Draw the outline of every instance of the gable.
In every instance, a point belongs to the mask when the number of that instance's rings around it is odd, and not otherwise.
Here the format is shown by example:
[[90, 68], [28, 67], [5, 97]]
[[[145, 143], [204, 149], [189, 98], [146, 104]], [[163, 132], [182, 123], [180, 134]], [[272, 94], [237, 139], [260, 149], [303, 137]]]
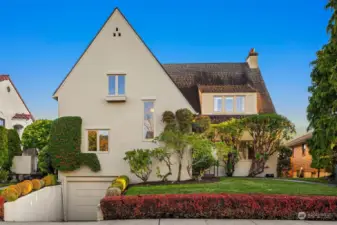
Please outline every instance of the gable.
[[[126, 74], [126, 89], [135, 88], [130, 85], [130, 74], [133, 74], [133, 80], [137, 76], [137, 85], [142, 85], [142, 82], [160, 83], [165, 82], [165, 87], [163, 90], [170, 88], [176, 93], [176, 97], [182, 99], [185, 103], [187, 108], [193, 109], [160, 63], [126, 19], [122, 13], [116, 8], [79, 59], [66, 77], [55, 92], [53, 97], [57, 99], [62, 93], [64, 89], [75, 88], [80, 88], [80, 85], [86, 85], [81, 80], [90, 80], [86, 72], [92, 71], [91, 76], [96, 77], [98, 82], [107, 85], [106, 81], [107, 75], [117, 74]], [[150, 77], [143, 73], [152, 74]], [[139, 71], [137, 75], [135, 70]], [[145, 79], [152, 79], [150, 81]]]

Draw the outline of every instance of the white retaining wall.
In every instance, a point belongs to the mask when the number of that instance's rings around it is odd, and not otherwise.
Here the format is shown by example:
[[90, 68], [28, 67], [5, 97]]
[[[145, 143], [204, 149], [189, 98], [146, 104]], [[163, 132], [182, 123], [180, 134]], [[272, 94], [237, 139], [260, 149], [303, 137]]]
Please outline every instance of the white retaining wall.
[[8, 222], [55, 222], [63, 220], [62, 194], [62, 190], [60, 185], [57, 186], [45, 187], [41, 190], [35, 191], [27, 195], [20, 198], [13, 202], [8, 202], [4, 204], [4, 220]]

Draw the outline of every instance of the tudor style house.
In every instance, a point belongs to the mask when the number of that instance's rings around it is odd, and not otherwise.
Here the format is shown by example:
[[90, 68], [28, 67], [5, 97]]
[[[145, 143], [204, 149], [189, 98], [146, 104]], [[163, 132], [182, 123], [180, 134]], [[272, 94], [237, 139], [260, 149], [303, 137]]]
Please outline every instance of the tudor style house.
[[[82, 120], [82, 140], [81, 151], [85, 153], [96, 153], [101, 165], [101, 171], [97, 173], [92, 172], [88, 167], [82, 167], [76, 171], [58, 174], [63, 185], [64, 201], [64, 214], [66, 220], [94, 220], [96, 216], [96, 207], [112, 179], [117, 176], [123, 174], [130, 176], [131, 181], [135, 182], [139, 180], [129, 172], [129, 166], [123, 159], [126, 151], [139, 148], [147, 149], [156, 147], [152, 140], [163, 131], [164, 125], [161, 121], [162, 113], [167, 110], [174, 111], [182, 108], [186, 108], [197, 114], [209, 115], [213, 123], [218, 123], [234, 117], [237, 118], [259, 113], [271, 113], [276, 112], [262, 77], [258, 64], [258, 55], [254, 49], [250, 51], [247, 60], [241, 63], [201, 63], [179, 64], [161, 64], [155, 56], [119, 10], [115, 9], [111, 15], [56, 90], [53, 96], [58, 102], [59, 117], [68, 116], [80, 116]], [[247, 176], [251, 161], [247, 153], [247, 158], [241, 159], [234, 175]], [[268, 167], [264, 173], [276, 173], [276, 159], [272, 158], [267, 163]], [[182, 180], [190, 179], [188, 169], [182, 169]], [[187, 154], [183, 163], [184, 168], [191, 162], [191, 155]], [[177, 176], [177, 168], [173, 165], [172, 170], [173, 175], [169, 179], [175, 180]], [[153, 172], [149, 180], [157, 180], [155, 172]], [[165, 170], [167, 166], [158, 164], [161, 170]], [[243, 140], [251, 138], [244, 135]], [[177, 159], [172, 159], [175, 166]]]
[[16, 88], [9, 75], [0, 75], [0, 125], [8, 129], [16, 129], [21, 137], [23, 131], [25, 127], [32, 123], [34, 119], [32, 115], [20, 94]]

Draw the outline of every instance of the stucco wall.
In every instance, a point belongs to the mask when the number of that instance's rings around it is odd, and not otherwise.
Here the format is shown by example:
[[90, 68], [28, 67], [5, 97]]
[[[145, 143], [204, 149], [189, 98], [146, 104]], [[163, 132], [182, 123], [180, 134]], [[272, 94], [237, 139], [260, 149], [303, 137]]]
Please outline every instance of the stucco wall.
[[8, 202], [4, 204], [4, 220], [8, 222], [55, 222], [63, 220], [62, 207], [62, 191], [61, 186], [54, 186], [50, 187], [46, 187], [38, 191], [33, 192], [25, 196], [24, 196], [13, 202]]
[[[242, 115], [240, 114], [257, 114], [257, 94], [255, 93], [201, 93], [201, 103], [202, 101], [201, 108], [201, 113], [204, 115], [209, 115], [226, 114], [226, 112], [222, 111], [223, 112], [214, 112], [214, 96], [245, 96], [245, 112], [241, 113], [233, 112], [227, 113], [233, 115], [234, 114]], [[223, 110], [225, 106], [225, 103], [223, 100]], [[236, 107], [235, 105], [236, 103], [234, 100], [234, 111]]]
[[30, 174], [32, 171], [32, 157], [30, 156], [15, 156], [13, 159], [13, 164], [11, 170], [13, 172], [17, 174]]
[[[144, 99], [154, 99], [155, 129], [155, 137], [164, 129], [161, 120], [162, 113], [167, 110], [175, 111], [182, 108], [188, 108], [193, 111], [187, 101], [143, 43], [117, 10], [108, 21], [56, 94], [58, 98], [59, 116], [79, 116], [83, 119], [81, 151], [85, 153], [87, 149], [87, 129], [107, 129], [109, 133], [109, 152], [97, 153], [102, 169], [99, 173], [92, 173], [88, 168], [84, 167], [77, 171], [60, 175], [73, 176], [117, 176], [123, 174], [131, 175], [131, 181], [140, 181], [130, 174], [128, 165], [123, 159], [126, 151], [138, 148], [155, 148], [155, 144], [149, 141], [143, 141], [143, 125]], [[125, 74], [126, 92], [127, 102], [108, 102], [104, 99], [108, 94], [108, 74]], [[184, 161], [182, 179], [188, 179], [186, 168], [186, 161]], [[155, 167], [150, 180], [155, 180]], [[120, 32], [121, 36], [113, 37], [114, 32]], [[172, 178], [176, 178], [176, 170]]]
[[[5, 120], [5, 127], [9, 129], [9, 128], [13, 128], [14, 125], [21, 125], [25, 127], [33, 122], [32, 121], [31, 119], [27, 120], [18, 120], [16, 119], [12, 120], [13, 116], [17, 113], [19, 113], [30, 114], [22, 102], [19, 96], [15, 90], [13, 86], [9, 80], [5, 80], [1, 82], [0, 83], [0, 118], [6, 119]], [[10, 92], [6, 91], [8, 86], [10, 88]]]

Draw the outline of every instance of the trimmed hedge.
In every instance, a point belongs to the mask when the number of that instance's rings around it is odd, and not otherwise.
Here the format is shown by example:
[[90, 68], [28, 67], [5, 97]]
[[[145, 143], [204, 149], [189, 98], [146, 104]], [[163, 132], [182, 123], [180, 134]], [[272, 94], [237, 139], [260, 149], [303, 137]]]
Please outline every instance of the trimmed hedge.
[[55, 120], [54, 121], [51, 127], [49, 144], [48, 147], [49, 147], [48, 151], [51, 155], [52, 160], [52, 164], [55, 169], [62, 171], [73, 171], [80, 168], [82, 164], [89, 167], [92, 171], [97, 172], [101, 169], [99, 161], [97, 155], [92, 153], [81, 153], [81, 133], [82, 119], [79, 117], [62, 117]]
[[9, 171], [11, 169], [14, 156], [21, 156], [22, 154], [21, 146], [20, 143], [21, 143], [19, 135], [17, 131], [13, 129], [9, 129], [7, 132], [8, 142], [8, 159], [6, 164], [5, 162], [4, 168]]
[[0, 127], [0, 168], [1, 168], [7, 163], [8, 157], [8, 142], [7, 129], [1, 126]]
[[5, 201], [3, 197], [0, 196], [0, 221], [4, 219], [4, 201]]
[[136, 219], [159, 218], [219, 218], [242, 219], [280, 219], [297, 220], [299, 212], [304, 212], [308, 215], [318, 215], [313, 219], [328, 220], [337, 220], [337, 197], [319, 196], [297, 196], [275, 195], [260, 195], [238, 194], [181, 194], [179, 195], [155, 195], [133, 196], [122, 196], [106, 197], [101, 200], [101, 208], [104, 216], [104, 220], [121, 219]]

